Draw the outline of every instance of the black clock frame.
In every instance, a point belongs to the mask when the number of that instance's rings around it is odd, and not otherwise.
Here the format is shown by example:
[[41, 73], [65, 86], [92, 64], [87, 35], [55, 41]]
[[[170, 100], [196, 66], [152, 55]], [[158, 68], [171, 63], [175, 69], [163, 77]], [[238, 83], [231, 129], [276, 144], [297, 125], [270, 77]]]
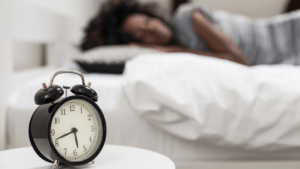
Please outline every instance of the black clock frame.
[[[46, 105], [42, 105], [37, 108], [32, 117], [30, 122], [29, 129], [29, 135], [32, 146], [36, 153], [43, 159], [48, 162], [52, 162], [57, 159], [59, 159], [59, 162], [65, 164], [73, 166], [77, 166], [86, 164], [90, 162], [96, 158], [101, 151], [104, 145], [106, 138], [107, 131], [106, 122], [103, 113], [97, 104], [86, 96], [74, 95], [76, 96], [70, 96], [53, 105], [50, 104]], [[77, 162], [72, 162], [67, 160], [59, 154], [53, 144], [51, 137], [51, 123], [57, 109], [63, 104], [68, 101], [74, 99], [81, 99], [86, 101], [91, 104], [93, 105], [98, 112], [101, 120], [102, 121], [103, 131], [102, 139], [99, 146], [93, 155], [87, 159], [83, 161]], [[49, 115], [46, 117], [47, 123], [45, 126], [39, 126], [42, 127], [46, 127], [47, 137], [48, 142], [44, 143], [43, 147], [47, 147], [44, 149], [51, 148], [51, 152], [43, 150], [43, 152], [41, 152], [37, 146], [36, 146], [33, 135], [32, 136], [31, 128], [34, 115], [39, 112], [44, 110], [45, 111], [44, 109], [48, 110]], [[52, 161], [46, 157], [44, 153], [48, 153], [47, 155], [51, 157]], [[46, 107], [42, 110], [38, 109], [42, 106]]]

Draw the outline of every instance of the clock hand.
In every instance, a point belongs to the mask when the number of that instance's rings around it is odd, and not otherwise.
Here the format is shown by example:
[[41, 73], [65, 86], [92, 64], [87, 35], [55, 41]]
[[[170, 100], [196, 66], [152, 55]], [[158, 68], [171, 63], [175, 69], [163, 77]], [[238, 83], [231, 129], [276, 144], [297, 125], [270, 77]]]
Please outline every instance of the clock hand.
[[78, 130], [76, 128], [72, 128], [71, 132], [73, 132], [75, 136], [75, 143], [76, 141], [77, 148], [78, 150], [78, 142], [77, 138], [76, 133]]
[[64, 137], [74, 132], [72, 131], [70, 132], [65, 134], [57, 138], [56, 139], [56, 140]]
[[76, 132], [74, 132], [76, 144], [77, 146], [77, 150], [78, 148], [78, 142], [76, 134]]

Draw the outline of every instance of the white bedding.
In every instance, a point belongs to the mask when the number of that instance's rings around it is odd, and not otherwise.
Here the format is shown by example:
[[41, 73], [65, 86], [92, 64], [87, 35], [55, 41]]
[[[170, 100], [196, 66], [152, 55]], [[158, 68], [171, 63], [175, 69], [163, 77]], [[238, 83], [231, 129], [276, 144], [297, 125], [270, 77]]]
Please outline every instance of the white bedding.
[[[187, 118], [183, 118], [171, 123], [165, 121], [168, 119], [180, 118], [185, 114], [173, 116], [171, 111], [163, 116], [159, 113], [165, 112], [165, 109], [154, 109], [159, 111], [152, 111], [150, 116], [148, 109], [158, 105], [154, 100], [159, 99], [161, 95], [156, 98], [150, 93], [146, 93], [148, 97], [142, 97], [148, 89], [144, 91], [145, 86], [151, 87], [155, 84], [160, 86], [165, 87], [164, 82], [169, 81], [161, 79], [156, 81], [158, 70], [162, 70], [161, 76], [167, 78], [163, 72], [173, 66], [174, 69], [183, 71], [185, 69], [171, 63], [169, 59], [163, 58], [164, 55], [159, 55], [162, 59], [158, 67], [157, 63], [147, 57], [143, 58], [138, 58], [126, 65], [126, 72], [125, 76], [101, 74], [84, 74], [86, 82], [92, 82], [91, 87], [97, 91], [99, 98], [98, 104], [103, 111], [107, 121], [108, 128], [107, 143], [131, 146], [143, 148], [155, 151], [163, 154], [175, 161], [234, 160], [274, 160], [278, 159], [287, 160], [296, 160], [300, 159], [300, 148], [295, 144], [285, 144], [285, 150], [277, 150], [282, 147], [276, 144], [278, 140], [283, 138], [272, 137], [272, 143], [268, 142], [267, 146], [274, 145], [276, 150], [266, 151], [271, 150], [261, 146], [252, 146], [244, 147], [236, 145], [241, 145], [241, 140], [236, 141], [239, 144], [228, 144], [221, 146], [215, 144], [223, 140], [219, 137], [206, 137], [209, 139], [198, 139], [203, 136], [196, 132], [194, 133], [189, 132], [188, 129], [195, 131], [193, 125], [198, 126], [196, 119], [193, 123]], [[8, 146], [11, 148], [26, 146], [30, 145], [28, 137], [28, 126], [31, 115], [37, 106], [34, 103], [33, 97], [36, 91], [41, 88], [41, 83], [44, 82], [48, 83], [52, 74], [57, 70], [51, 69], [49, 70], [39, 70], [40, 74], [36, 71], [26, 74], [20, 75], [19, 78], [28, 79], [21, 85], [17, 83], [18, 89], [10, 99], [7, 115], [8, 115], [7, 125], [8, 141]], [[80, 77], [76, 75], [60, 75], [55, 78], [54, 84], [63, 85], [72, 85], [81, 83]], [[223, 121], [217, 120], [215, 124], [219, 127], [232, 124], [234, 117], [229, 116]], [[136, 94], [140, 98], [134, 98], [140, 102], [138, 105], [147, 105], [139, 108], [133, 101], [129, 91], [134, 85], [138, 85], [131, 94]], [[269, 128], [266, 128], [256, 135], [255, 139], [264, 138], [264, 133], [273, 129], [269, 124]], [[292, 133], [297, 124], [292, 123], [286, 126], [286, 130], [291, 129], [291, 136], [298, 137], [297, 133]], [[211, 115], [207, 113], [201, 120], [206, 124], [212, 122]], [[132, 69], [143, 61], [138, 70], [141, 73], [134, 73]], [[194, 140], [186, 137], [184, 133], [195, 134]], [[190, 63], [192, 55], [182, 54], [181, 55], [188, 58], [187, 61]], [[181, 125], [185, 122], [192, 124], [184, 129]], [[277, 69], [286, 69], [292, 72], [295, 68], [288, 67]], [[280, 118], [272, 126], [280, 125]], [[178, 110], [189, 110], [180, 105]], [[252, 140], [246, 140], [244, 144], [249, 145]], [[167, 92], [169, 88], [164, 88], [161, 92]], [[207, 63], [214, 60], [202, 60]], [[168, 98], [164, 96], [164, 102], [166, 103]], [[179, 130], [170, 130], [171, 126]], [[235, 126], [243, 124], [234, 122]], [[168, 76], [172, 77], [173, 75], [170, 71]], [[198, 114], [191, 114], [190, 117], [196, 116]], [[216, 60], [216, 68], [218, 66], [218, 60]], [[289, 135], [287, 138], [294, 141]], [[169, 102], [177, 100], [172, 98]], [[152, 99], [151, 105], [147, 103]], [[254, 144], [258, 142], [253, 138]], [[224, 118], [225, 114], [218, 118]], [[285, 130], [277, 130], [279, 133]], [[269, 114], [271, 120], [273, 115]], [[226, 67], [227, 62], [223, 63]], [[240, 66], [233, 65], [235, 68]], [[252, 150], [247, 148], [253, 148], [257, 147]], [[259, 67], [257, 69], [263, 72]], [[178, 94], [178, 91], [172, 94]], [[143, 75], [142, 71], [147, 74]], [[147, 83], [150, 81], [154, 83]], [[267, 120], [263, 118], [260, 120]], [[169, 107], [175, 107], [175, 105]]]
[[240, 146], [249, 149], [258, 149], [269, 150], [296, 147], [300, 146], [300, 68], [295, 66], [280, 65], [276, 66], [263, 66], [249, 67], [223, 60], [189, 54], [173, 54], [166, 54], [146, 55], [131, 60], [127, 65], [125, 74], [126, 78], [124, 89], [129, 101], [135, 110], [141, 115], [163, 130], [184, 139], [191, 140], [201, 140], [205, 139], [218, 145], [233, 146]]

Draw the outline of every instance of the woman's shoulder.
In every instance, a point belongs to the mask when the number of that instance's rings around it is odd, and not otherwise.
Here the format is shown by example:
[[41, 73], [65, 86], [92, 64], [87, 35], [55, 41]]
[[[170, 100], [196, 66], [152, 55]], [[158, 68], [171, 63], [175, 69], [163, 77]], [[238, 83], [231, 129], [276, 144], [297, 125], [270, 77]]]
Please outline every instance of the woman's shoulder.
[[173, 21], [176, 25], [176, 23], [180, 23], [184, 21], [190, 21], [191, 16], [192, 12], [196, 10], [198, 11], [206, 17], [209, 21], [214, 22], [214, 18], [213, 17], [212, 12], [209, 7], [201, 3], [195, 2], [191, 3], [185, 3], [179, 6], [175, 12], [173, 16]]
[[201, 12], [206, 18], [212, 21], [212, 15], [211, 17], [209, 13], [208, 15], [208, 10], [205, 6], [200, 3], [187, 3], [179, 6], [179, 7], [174, 14], [173, 19], [173, 29], [177, 40], [181, 46], [183, 46], [191, 49], [207, 51], [209, 49], [208, 48], [204, 41], [198, 36], [194, 30], [192, 23], [192, 15], [193, 11], [197, 10]]

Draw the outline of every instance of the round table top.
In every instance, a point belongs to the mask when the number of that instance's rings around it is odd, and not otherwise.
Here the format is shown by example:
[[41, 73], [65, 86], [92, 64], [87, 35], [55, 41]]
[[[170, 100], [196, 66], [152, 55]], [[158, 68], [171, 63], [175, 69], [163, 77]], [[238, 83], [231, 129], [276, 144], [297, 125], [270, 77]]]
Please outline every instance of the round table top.
[[[79, 167], [74, 167], [58, 166], [57, 169], [65, 168], [64, 169], [79, 168], [86, 169], [84, 168], [93, 169], [95, 168], [100, 169], [156, 169], [175, 169], [174, 163], [167, 157], [155, 152], [143, 149], [130, 147], [111, 145], [105, 145], [100, 153], [95, 160], [95, 164], [90, 163]], [[49, 163], [41, 159], [35, 152], [32, 147], [26, 147], [24, 148], [20, 148], [2, 151], [0, 151], [0, 168], [3, 169], [51, 169], [52, 167], [52, 163]]]

